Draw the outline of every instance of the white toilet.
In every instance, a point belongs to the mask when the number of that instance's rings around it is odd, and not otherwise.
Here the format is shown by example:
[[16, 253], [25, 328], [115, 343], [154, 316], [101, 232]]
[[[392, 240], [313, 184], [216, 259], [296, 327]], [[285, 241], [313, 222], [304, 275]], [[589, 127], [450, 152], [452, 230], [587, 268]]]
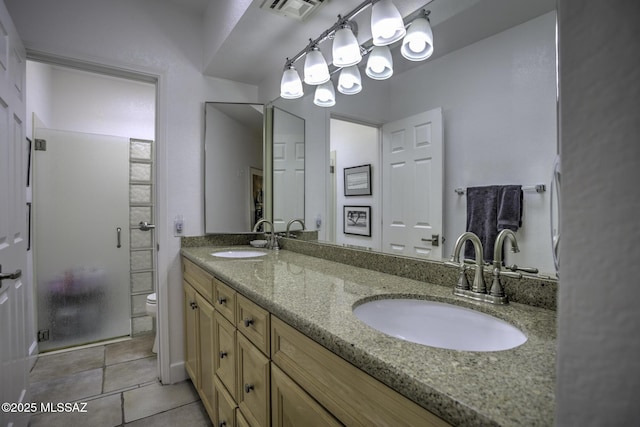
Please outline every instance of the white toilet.
[[[146, 311], [148, 315], [154, 318], [154, 323], [157, 313], [157, 298], [156, 293], [152, 293], [147, 296], [146, 301]], [[156, 328], [156, 334], [153, 345], [152, 350], [153, 353], [157, 353], [157, 325]]]

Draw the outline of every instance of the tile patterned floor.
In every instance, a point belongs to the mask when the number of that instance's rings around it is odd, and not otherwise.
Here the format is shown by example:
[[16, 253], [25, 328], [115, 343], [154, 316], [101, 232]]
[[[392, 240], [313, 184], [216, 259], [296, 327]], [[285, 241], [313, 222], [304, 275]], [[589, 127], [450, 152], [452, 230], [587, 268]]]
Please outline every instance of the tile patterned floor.
[[148, 335], [115, 343], [57, 353], [40, 355], [29, 376], [33, 403], [86, 403], [85, 413], [45, 412], [31, 416], [30, 427], [69, 427], [80, 426], [105, 427], [128, 426], [137, 427], [152, 426], [156, 427], [171, 426], [191, 427], [212, 426], [201, 402], [190, 381], [164, 386], [157, 380], [157, 357], [151, 351], [154, 336]]

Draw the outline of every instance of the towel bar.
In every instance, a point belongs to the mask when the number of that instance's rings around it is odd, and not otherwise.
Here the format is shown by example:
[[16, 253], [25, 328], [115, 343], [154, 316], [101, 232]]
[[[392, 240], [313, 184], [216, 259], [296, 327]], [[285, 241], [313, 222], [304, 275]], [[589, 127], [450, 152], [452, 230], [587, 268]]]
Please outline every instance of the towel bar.
[[[527, 192], [532, 192], [534, 191], [538, 193], [542, 193], [546, 191], [546, 185], [544, 184], [535, 184], [537, 185], [526, 186], [522, 186], [522, 191]], [[454, 192], [458, 194], [459, 195], [464, 195], [465, 193], [465, 189], [461, 187], [459, 187], [454, 189]]]

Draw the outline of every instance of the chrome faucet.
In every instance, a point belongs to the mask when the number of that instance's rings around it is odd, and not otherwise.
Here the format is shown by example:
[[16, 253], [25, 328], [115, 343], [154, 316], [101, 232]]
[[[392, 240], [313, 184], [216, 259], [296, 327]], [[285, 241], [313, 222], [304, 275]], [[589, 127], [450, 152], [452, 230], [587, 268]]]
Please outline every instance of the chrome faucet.
[[465, 275], [466, 267], [464, 260], [460, 262], [460, 253], [466, 241], [469, 240], [473, 243], [476, 258], [475, 259], [476, 268], [475, 269], [475, 275], [471, 292], [479, 294], [486, 294], [486, 287], [483, 275], [484, 266], [483, 261], [483, 251], [482, 244], [478, 236], [472, 232], [467, 231], [460, 236], [456, 241], [454, 251], [448, 264], [450, 266], [455, 266], [460, 268], [460, 276], [454, 293], [458, 294], [458, 291], [469, 291], [469, 286]]
[[509, 229], [503, 229], [497, 236], [494, 248], [493, 265], [493, 280], [489, 295], [499, 304], [507, 304], [508, 300], [499, 277], [505, 275], [510, 277], [519, 278], [523, 277], [520, 273], [512, 272], [502, 271], [502, 265], [503, 261], [502, 257], [503, 247], [506, 240], [510, 240], [511, 246], [510, 250], [513, 254], [519, 252], [518, 246], [515, 233]]
[[[259, 219], [254, 226], [252, 231], [256, 233], [260, 225], [265, 224], [269, 224], [271, 228], [271, 232], [268, 238], [267, 248], [272, 249], [279, 249], [277, 238], [275, 234], [275, 230], [274, 226], [272, 222], [266, 219]], [[267, 233], [265, 227], [265, 236]]]
[[297, 222], [301, 224], [303, 232], [306, 229], [304, 221], [301, 219], [293, 219], [289, 221], [286, 227], [286, 237], [289, 238], [290, 236], [290, 227], [293, 223]]

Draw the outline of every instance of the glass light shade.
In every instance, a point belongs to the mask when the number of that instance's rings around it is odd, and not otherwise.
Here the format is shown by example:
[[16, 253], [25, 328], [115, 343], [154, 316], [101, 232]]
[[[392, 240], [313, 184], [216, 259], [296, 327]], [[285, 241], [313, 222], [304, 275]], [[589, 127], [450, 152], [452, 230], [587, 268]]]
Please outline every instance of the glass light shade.
[[371, 14], [371, 30], [374, 46], [385, 46], [393, 43], [401, 39], [405, 36], [406, 32], [402, 16], [398, 10], [390, 0], [382, 0], [372, 5]]
[[318, 85], [327, 82], [330, 78], [328, 67], [325, 59], [317, 46], [314, 46], [306, 55], [304, 69], [304, 82], [310, 85]]
[[314, 104], [321, 107], [330, 107], [335, 105], [335, 92], [333, 84], [330, 80], [326, 82], [317, 86], [314, 97]]
[[420, 61], [429, 58], [433, 52], [433, 33], [429, 21], [424, 18], [418, 18], [412, 22], [404, 39], [402, 44], [401, 51], [402, 56], [407, 59], [413, 61]]
[[283, 73], [281, 81], [281, 92], [280, 96], [285, 99], [294, 99], [299, 98], [304, 95], [302, 82], [295, 68], [291, 64]]
[[356, 38], [351, 29], [347, 26], [346, 26], [336, 31], [333, 42], [332, 48], [333, 64], [337, 67], [343, 68], [354, 65], [360, 62], [362, 58], [360, 51], [360, 47]]
[[345, 68], [343, 68], [340, 72], [338, 83], [338, 91], [343, 94], [350, 95], [359, 93], [362, 89], [361, 77], [360, 72], [357, 66], [355, 65]]
[[377, 80], [383, 80], [392, 76], [393, 72], [393, 62], [390, 50], [388, 46], [374, 46], [370, 54], [367, 62], [366, 73], [370, 78]]

